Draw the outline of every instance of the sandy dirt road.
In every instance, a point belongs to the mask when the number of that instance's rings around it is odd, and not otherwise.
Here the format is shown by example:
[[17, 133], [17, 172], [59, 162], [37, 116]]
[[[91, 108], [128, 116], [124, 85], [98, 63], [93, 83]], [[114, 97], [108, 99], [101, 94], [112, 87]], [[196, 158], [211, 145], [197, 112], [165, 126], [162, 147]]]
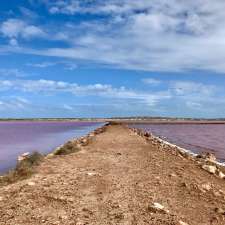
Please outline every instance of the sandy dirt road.
[[[90, 144], [77, 153], [45, 159], [43, 163], [38, 167], [38, 172], [28, 180], [24, 180], [17, 183], [0, 188], [0, 225], [34, 225], [38, 224], [59, 225], [142, 225], [146, 224], [157, 225], [161, 224], [170, 225], [196, 225], [225, 224], [225, 216], [223, 212], [225, 205], [225, 181], [214, 176], [201, 169], [197, 163], [160, 149], [128, 129], [119, 125], [108, 126], [106, 131], [94, 137]], [[154, 211], [151, 206], [155, 203], [159, 203], [165, 209]]]

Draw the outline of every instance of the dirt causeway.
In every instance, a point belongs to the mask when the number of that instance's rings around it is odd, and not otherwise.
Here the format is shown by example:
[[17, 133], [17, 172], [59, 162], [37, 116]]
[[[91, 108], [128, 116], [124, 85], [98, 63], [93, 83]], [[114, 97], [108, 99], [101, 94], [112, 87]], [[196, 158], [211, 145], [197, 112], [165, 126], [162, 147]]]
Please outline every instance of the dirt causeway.
[[155, 225], [205, 225], [216, 224], [225, 225], [225, 179], [221, 179], [203, 170], [197, 162], [154, 145], [127, 128], [120, 125], [111, 125], [103, 132], [93, 137], [90, 143], [78, 152], [69, 155], [46, 158], [42, 164], [37, 168], [38, 172], [28, 179], [0, 188], [0, 225], [34, 225], [38, 224], [59, 225], [142, 225], [146, 224]]

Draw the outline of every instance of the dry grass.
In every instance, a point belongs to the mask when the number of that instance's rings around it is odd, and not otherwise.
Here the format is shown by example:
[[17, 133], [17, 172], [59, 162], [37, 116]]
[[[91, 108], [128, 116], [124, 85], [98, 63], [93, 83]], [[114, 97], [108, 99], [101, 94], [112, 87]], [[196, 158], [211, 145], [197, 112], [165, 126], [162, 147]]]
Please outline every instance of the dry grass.
[[68, 142], [60, 148], [53, 154], [57, 155], [65, 155], [73, 153], [79, 151], [79, 148], [72, 142], [70, 141]]
[[1, 177], [0, 178], [0, 186], [1, 186], [17, 182], [17, 181], [22, 180], [28, 178], [34, 173], [35, 173], [35, 167], [40, 164], [40, 163], [43, 159], [43, 155], [37, 152], [34, 152], [25, 159], [17, 163], [16, 168], [10, 171], [5, 175]]

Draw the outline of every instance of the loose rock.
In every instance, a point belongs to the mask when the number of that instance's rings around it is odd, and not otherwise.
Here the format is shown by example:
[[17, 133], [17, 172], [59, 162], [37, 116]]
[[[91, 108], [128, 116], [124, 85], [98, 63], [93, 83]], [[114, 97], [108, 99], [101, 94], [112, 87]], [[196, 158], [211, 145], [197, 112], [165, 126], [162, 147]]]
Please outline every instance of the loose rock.
[[180, 225], [190, 225], [180, 220], [178, 223]]
[[225, 215], [225, 210], [221, 208], [215, 208], [215, 212], [222, 215]]
[[28, 184], [27, 182], [28, 186], [34, 186], [36, 184], [33, 182], [28, 182]]
[[212, 189], [212, 185], [209, 183], [205, 183], [207, 184], [202, 184], [201, 187], [204, 191], [210, 191]]
[[18, 160], [19, 162], [24, 160], [31, 154], [28, 152], [24, 153], [22, 155], [18, 156]]
[[212, 153], [206, 153], [204, 154], [198, 155], [197, 158], [201, 158], [206, 160], [207, 161], [212, 162], [216, 162], [216, 158], [214, 154]]
[[203, 169], [212, 174], [215, 174], [217, 170], [216, 166], [210, 165], [203, 165], [202, 168]]
[[90, 176], [94, 176], [98, 174], [94, 172], [93, 172], [88, 172], [87, 175]]
[[225, 179], [225, 174], [223, 172], [219, 171], [218, 175], [221, 179]]
[[175, 177], [178, 176], [174, 173], [172, 173], [168, 176], [173, 177]]
[[156, 202], [154, 203], [153, 204], [148, 206], [148, 210], [155, 213], [159, 212], [162, 213], [169, 213], [169, 211], [165, 209], [165, 207], [159, 203]]

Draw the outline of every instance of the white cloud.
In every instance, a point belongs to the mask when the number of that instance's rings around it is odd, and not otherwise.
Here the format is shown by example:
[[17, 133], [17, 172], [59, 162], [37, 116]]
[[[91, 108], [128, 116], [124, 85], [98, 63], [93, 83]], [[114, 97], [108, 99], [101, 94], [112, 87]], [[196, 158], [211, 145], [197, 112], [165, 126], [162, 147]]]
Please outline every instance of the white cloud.
[[[0, 30], [3, 35], [9, 38], [11, 46], [6, 51], [21, 53], [68, 58], [87, 61], [88, 63], [93, 62], [105, 66], [127, 69], [153, 71], [175, 71], [198, 70], [210, 70], [216, 72], [225, 73], [225, 66], [224, 62], [225, 54], [225, 15], [224, 11], [225, 7], [225, 1], [221, 0], [212, 1], [210, 0], [172, 0], [168, 1], [162, 0], [141, 0], [137, 1], [125, 0], [90, 1], [68, 0], [53, 1], [47, 0], [42, 0], [47, 6], [49, 11], [53, 14], [67, 14], [71, 15], [82, 14], [87, 14], [102, 15], [101, 20], [94, 17], [90, 20], [80, 21], [76, 23], [69, 22], [65, 18], [65, 22], [59, 21], [63, 24], [44, 24], [46, 32], [37, 25], [30, 24], [22, 20], [16, 19], [10, 19], [2, 23]], [[59, 47], [55, 48], [45, 47], [39, 49], [34, 46], [25, 48], [16, 48], [18, 36], [27, 39], [34, 37], [39, 37], [44, 35], [50, 41], [59, 41], [66, 42], [66, 47]], [[47, 42], [45, 46], [49, 46]]]
[[10, 77], [25, 77], [26, 75], [26, 73], [18, 69], [14, 69], [12, 68], [8, 69], [2, 68], [0, 70], [0, 77], [7, 77], [5, 76]]
[[142, 82], [144, 82], [146, 84], [156, 86], [162, 83], [160, 80], [152, 78], [145, 78], [147, 79], [143, 79]]
[[32, 11], [29, 9], [25, 7], [19, 7], [19, 8], [21, 12], [25, 19], [26, 18], [33, 19], [37, 19], [39, 17], [38, 14], [33, 11]]
[[201, 95], [206, 97], [211, 95], [215, 93], [218, 88], [219, 87], [217, 87], [213, 85], [207, 85], [202, 83], [187, 81], [173, 81], [175, 82], [171, 82], [170, 88], [174, 91], [176, 95], [184, 96], [191, 95], [197, 95], [197, 96]]
[[30, 103], [28, 100], [19, 96], [11, 96], [7, 97], [1, 97], [0, 100], [0, 111], [11, 110], [16, 110], [21, 109], [19, 110], [23, 109], [22, 110], [26, 108]]
[[69, 110], [73, 110], [75, 109], [71, 106], [67, 104], [64, 104], [63, 107], [65, 109], [71, 111]]
[[62, 65], [66, 70], [72, 70], [70, 71], [77, 69], [77, 64], [75, 62], [65, 61], [56, 61], [52, 62], [46, 61], [47, 62], [35, 63], [28, 63], [27, 66], [35, 67], [40, 68], [45, 68], [54, 66], [58, 65]]
[[171, 97], [169, 93], [165, 91], [166, 92], [153, 92], [155, 93], [148, 92], [144, 92], [127, 89], [124, 87], [114, 88], [110, 85], [102, 84], [93, 84], [82, 86], [75, 83], [70, 83], [61, 81], [45, 80], [0, 80], [1, 91], [11, 90], [35, 93], [44, 93], [48, 94], [55, 93], [64, 93], [62, 92], [70, 93], [77, 96], [96, 96], [104, 98], [133, 100], [143, 103], [147, 105], [152, 106], [156, 105], [160, 100], [170, 99]]
[[40, 63], [28, 63], [27, 66], [30, 66], [40, 68], [45, 68], [50, 67], [55, 65], [57, 63], [51, 62], [44, 62]]
[[45, 35], [45, 33], [39, 28], [35, 26], [31, 25], [27, 26], [25, 26], [22, 32], [24, 33], [20, 34], [25, 38], [38, 37], [46, 36]]
[[199, 103], [195, 102], [187, 101], [186, 104], [187, 107], [191, 109], [198, 110], [202, 110], [203, 109], [203, 105]]
[[22, 37], [20, 38], [28, 39], [36, 37], [45, 37], [46, 35], [46, 33], [40, 28], [36, 26], [28, 24], [28, 23], [22, 20], [18, 19], [9, 19], [7, 20], [1, 24], [0, 29], [0, 33], [4, 36], [9, 38], [9, 43], [14, 46], [18, 45], [17, 40], [17, 38]]
[[[222, 107], [222, 109], [225, 102], [225, 94], [222, 86], [200, 83], [201, 82], [185, 81], [180, 81], [176, 80], [178, 81], [171, 81], [169, 84], [168, 88], [174, 102], [179, 105], [179, 108], [183, 107], [190, 111], [196, 110], [202, 113], [203, 117], [207, 112], [206, 111], [210, 112], [214, 111], [213, 113], [217, 114], [218, 107]], [[169, 103], [172, 104], [172, 102]]]
[[10, 39], [9, 43], [10, 45], [16, 47], [14, 46], [18, 46], [18, 42], [15, 38], [11, 38], [13, 39]]
[[[222, 0], [213, 1], [209, 0], [173, 0], [169, 1], [159, 0], [141, 0], [137, 1], [123, 0], [91, 1], [66, 0], [62, 1], [44, 1], [52, 14], [59, 13], [73, 15], [79, 13], [83, 14], [87, 13], [92, 14], [106, 15], [108, 16], [101, 20], [82, 22], [68, 26], [63, 26], [59, 33], [63, 34], [64, 41], [68, 41], [70, 47], [66, 48], [51, 48], [42, 50], [28, 49], [22, 50], [30, 54], [36, 54], [86, 60], [90, 60], [100, 64], [128, 69], [154, 71], [181, 71], [195, 69], [208, 70], [225, 73], [225, 66], [223, 60], [225, 56], [225, 33], [224, 29], [225, 23], [225, 2]], [[56, 35], [49, 35], [53, 37]]]
[[156, 87], [160, 89], [160, 90], [169, 93], [170, 97], [166, 103], [168, 108], [173, 107], [175, 111], [176, 106], [177, 107], [184, 110], [185, 108], [187, 111], [194, 110], [204, 112], [205, 110], [209, 110], [212, 105], [214, 105], [216, 109], [220, 105], [225, 105], [225, 94], [222, 86], [186, 80], [172, 80], [166, 81], [149, 78], [141, 81], [152, 86], [160, 84], [161, 85]]
[[75, 12], [79, 12], [79, 9], [81, 9], [78, 1], [71, 1], [68, 3], [61, 1], [57, 1], [59, 2], [56, 2], [54, 6], [50, 7], [49, 11], [54, 14], [55, 13], [61, 13], [72, 14], [72, 16]]
[[15, 19], [10, 19], [2, 23], [1, 27], [1, 31], [4, 35], [8, 37], [13, 38], [17, 37], [21, 32], [21, 30], [23, 30], [25, 26], [25, 23], [23, 21]]
[[[143, 115], [146, 113], [154, 113], [162, 115], [180, 115], [181, 111], [185, 115], [191, 115], [190, 112], [194, 112], [198, 115], [202, 116], [209, 115], [221, 115], [225, 104], [224, 92], [220, 93], [222, 86], [218, 87], [204, 83], [189, 81], [181, 81], [177, 80], [171, 81], [165, 81], [159, 80], [163, 86], [156, 87], [161, 90], [136, 90], [124, 87], [115, 87], [105, 84], [99, 84], [79, 85], [76, 83], [41, 79], [43, 80], [0, 80], [1, 92], [3, 97], [5, 91], [9, 91], [19, 96], [29, 96], [29, 99], [36, 99], [33, 95], [37, 96], [37, 100], [41, 95], [41, 98], [51, 99], [63, 94], [67, 93], [71, 94], [70, 98], [65, 99], [65, 101], [59, 102], [51, 101], [50, 105], [40, 104], [35, 101], [31, 102], [25, 98], [16, 97], [8, 98], [0, 97], [0, 110], [12, 112], [14, 110], [18, 109], [22, 112], [31, 111], [35, 108], [41, 113], [60, 111], [68, 113], [72, 113], [87, 112], [85, 113], [95, 112], [99, 115], [103, 115], [101, 110], [105, 110], [109, 116], [113, 109], [113, 115], [123, 115], [126, 111], [126, 115], [132, 115], [135, 111]], [[86, 100], [88, 96], [95, 99], [97, 103]], [[81, 97], [85, 97], [85, 102], [80, 103], [79, 100]], [[221, 113], [217, 111], [219, 106], [221, 110]]]

